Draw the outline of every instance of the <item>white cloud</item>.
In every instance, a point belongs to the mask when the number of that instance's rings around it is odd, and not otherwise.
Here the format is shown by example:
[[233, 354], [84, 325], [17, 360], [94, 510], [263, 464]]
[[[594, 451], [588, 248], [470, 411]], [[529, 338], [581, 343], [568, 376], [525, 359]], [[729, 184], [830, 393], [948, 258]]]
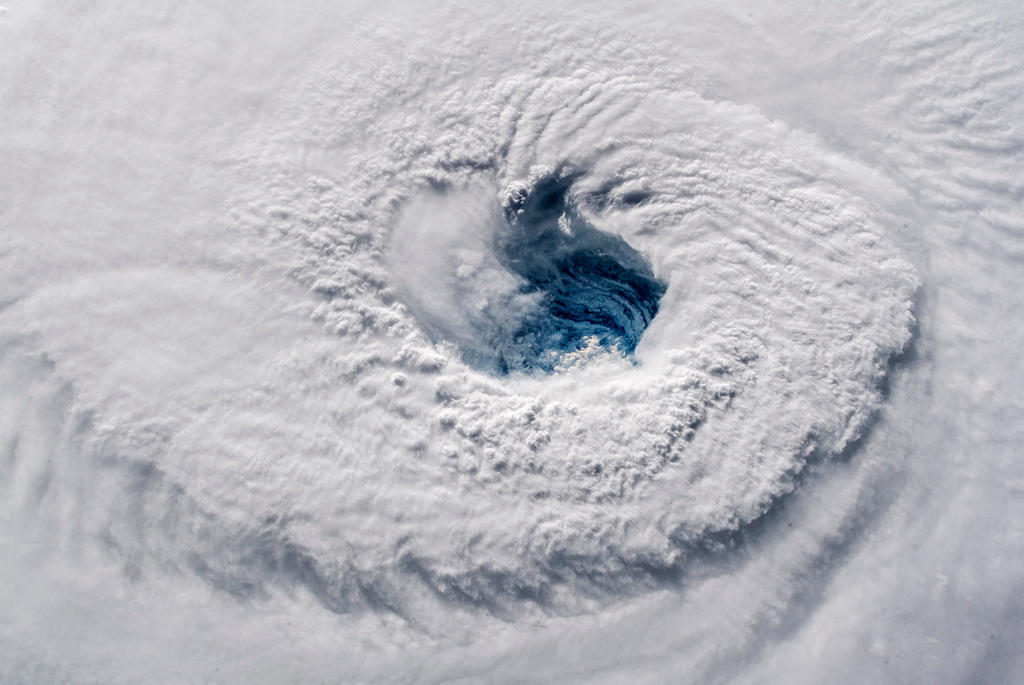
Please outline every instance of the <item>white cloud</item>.
[[[331, 7], [304, 7], [45, 10], [14, 3], [7, 16], [13, 66], [0, 81], [13, 127], [0, 135], [12, 179], [0, 192], [0, 270], [0, 487], [3, 491], [0, 657], [6, 680], [153, 681], [451, 680], [650, 681], [992, 680], [1017, 674], [1015, 596], [1024, 575], [1018, 526], [1019, 298], [1021, 141], [1018, 27], [996, 8], [720, 9], [712, 6], [483, 11], [463, 8]], [[559, 170], [573, 173], [568, 195], [591, 225], [639, 250], [668, 289], [630, 364], [589, 346], [556, 374], [494, 376], [465, 361], [539, 306], [494, 252], [507, 188], [529, 189]]]

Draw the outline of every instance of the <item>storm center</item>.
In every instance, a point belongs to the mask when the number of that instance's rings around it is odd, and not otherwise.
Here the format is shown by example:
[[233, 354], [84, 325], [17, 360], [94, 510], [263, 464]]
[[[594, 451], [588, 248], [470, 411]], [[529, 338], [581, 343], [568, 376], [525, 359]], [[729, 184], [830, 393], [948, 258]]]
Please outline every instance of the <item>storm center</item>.
[[655, 277], [649, 263], [622, 238], [597, 230], [581, 214], [568, 195], [570, 179], [547, 178], [530, 187], [515, 188], [509, 191], [503, 207], [507, 230], [495, 234], [495, 253], [500, 264], [520, 279], [519, 293], [536, 298], [536, 306], [506, 333], [508, 339], [496, 340], [498, 373], [539, 370], [549, 372], [566, 363], [568, 356], [601, 348], [627, 357], [632, 355], [645, 330], [658, 312], [659, 302], [667, 287]]
[[506, 191], [499, 211], [487, 201], [485, 187], [426, 194], [410, 202], [396, 224], [389, 261], [399, 294], [426, 333], [438, 344], [449, 345], [468, 365], [496, 375], [550, 373], [574, 367], [594, 357], [612, 355], [630, 360], [645, 330], [656, 315], [666, 289], [644, 257], [619, 236], [597, 230], [584, 216], [569, 192], [573, 178], [549, 176], [532, 184], [515, 184]]

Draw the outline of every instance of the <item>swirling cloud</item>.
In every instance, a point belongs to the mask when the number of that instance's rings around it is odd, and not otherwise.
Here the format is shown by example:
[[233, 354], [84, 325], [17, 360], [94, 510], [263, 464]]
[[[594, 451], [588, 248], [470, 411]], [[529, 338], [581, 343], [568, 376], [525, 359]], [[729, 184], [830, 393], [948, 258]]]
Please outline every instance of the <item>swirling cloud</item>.
[[[879, 681], [943, 677], [989, 680], [1019, 672], [1012, 656], [1013, 591], [1021, 581], [1016, 530], [990, 538], [993, 521], [1014, 521], [1015, 357], [1021, 149], [1017, 26], [997, 9], [900, 10], [880, 3], [861, 11], [830, 8], [800, 24], [786, 8], [507, 9], [292, 8], [139, 10], [9, 11], [17, 69], [2, 81], [23, 134], [2, 134], [15, 173], [4, 199], [0, 332], [4, 572], [20, 589], [4, 591], [0, 648], [8, 680], [199, 680], [231, 661], [226, 680], [596, 680], [820, 680], [827, 662], [851, 680], [861, 665]], [[958, 635], [952, 615], [970, 624], [963, 649], [938, 648]]]

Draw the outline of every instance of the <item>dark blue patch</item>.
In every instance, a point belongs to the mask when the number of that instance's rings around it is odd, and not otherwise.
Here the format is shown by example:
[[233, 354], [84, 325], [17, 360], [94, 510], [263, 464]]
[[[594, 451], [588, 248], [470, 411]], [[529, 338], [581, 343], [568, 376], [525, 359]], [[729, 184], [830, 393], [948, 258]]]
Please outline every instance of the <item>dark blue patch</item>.
[[497, 254], [501, 265], [523, 278], [522, 293], [540, 293], [541, 309], [522, 321], [509, 340], [495, 341], [499, 372], [542, 370], [550, 373], [565, 355], [582, 349], [590, 338], [625, 356], [633, 353], [644, 331], [657, 313], [666, 285], [655, 278], [648, 262], [621, 238], [599, 231], [582, 217], [568, 195], [573, 177], [543, 179], [527, 192], [510, 197], [504, 208], [509, 230], [497, 238]]

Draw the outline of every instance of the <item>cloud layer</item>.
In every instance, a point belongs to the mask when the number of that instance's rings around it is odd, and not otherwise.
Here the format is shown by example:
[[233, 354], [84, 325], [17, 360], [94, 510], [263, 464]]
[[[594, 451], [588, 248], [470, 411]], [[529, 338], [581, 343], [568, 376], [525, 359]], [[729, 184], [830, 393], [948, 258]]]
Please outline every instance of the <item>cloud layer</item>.
[[[24, 2], [3, 15], [13, 67], [0, 83], [14, 128], [0, 136], [13, 179], [0, 193], [5, 226], [0, 251], [0, 483], [4, 496], [0, 655], [7, 681], [339, 680], [664, 682], [1013, 679], [1021, 560], [1017, 342], [1021, 241], [1020, 18], [1013, 8], [832, 8], [796, 18], [788, 8], [653, 7], [514, 11], [308, 6], [47, 9]], [[643, 283], [665, 289], [647, 310]]]

